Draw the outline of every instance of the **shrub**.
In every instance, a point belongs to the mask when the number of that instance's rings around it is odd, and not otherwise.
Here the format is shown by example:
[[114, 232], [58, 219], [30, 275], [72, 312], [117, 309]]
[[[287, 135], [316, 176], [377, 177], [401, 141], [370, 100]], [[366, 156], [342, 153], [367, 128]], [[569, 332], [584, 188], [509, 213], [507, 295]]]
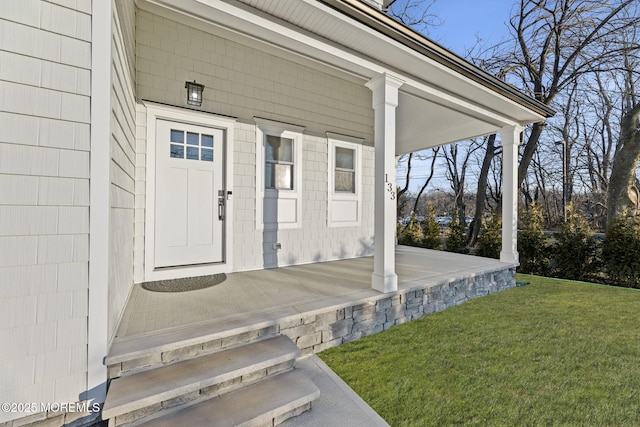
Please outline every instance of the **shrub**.
[[429, 249], [433, 249], [442, 250], [442, 241], [440, 237], [440, 228], [435, 218], [435, 210], [432, 206], [427, 209], [427, 214], [425, 220], [422, 230], [423, 234], [422, 246]]
[[592, 231], [589, 227], [587, 221], [569, 205], [567, 207], [567, 221], [561, 225], [559, 231], [555, 234], [556, 242], [553, 247], [554, 263], [554, 274], [558, 277], [577, 280], [582, 280], [587, 279], [598, 271], [600, 264], [599, 260], [597, 243]]
[[531, 210], [526, 213], [523, 219], [522, 229], [518, 237], [518, 250], [520, 257], [520, 264], [518, 271], [522, 273], [542, 275], [547, 275], [549, 271], [549, 254], [550, 250], [548, 237], [544, 233], [544, 221], [541, 208], [533, 202]]
[[482, 222], [482, 227], [478, 237], [478, 239], [476, 255], [484, 257], [499, 259], [502, 245], [502, 224], [500, 216], [494, 212], [491, 215], [488, 221], [484, 220]]
[[626, 215], [618, 219], [608, 226], [605, 233], [605, 238], [603, 242], [602, 255], [604, 265], [609, 278], [621, 285], [632, 287], [640, 288], [640, 218], [632, 215]]
[[422, 231], [420, 226], [417, 221], [415, 213], [413, 213], [409, 222], [398, 234], [398, 243], [402, 245], [415, 246], [421, 246], [422, 240]]
[[449, 224], [450, 232], [449, 236], [446, 241], [445, 246], [445, 250], [451, 252], [466, 254], [469, 252], [468, 248], [466, 246], [466, 237], [464, 231], [464, 227], [459, 220], [457, 210], [453, 215], [450, 223]]

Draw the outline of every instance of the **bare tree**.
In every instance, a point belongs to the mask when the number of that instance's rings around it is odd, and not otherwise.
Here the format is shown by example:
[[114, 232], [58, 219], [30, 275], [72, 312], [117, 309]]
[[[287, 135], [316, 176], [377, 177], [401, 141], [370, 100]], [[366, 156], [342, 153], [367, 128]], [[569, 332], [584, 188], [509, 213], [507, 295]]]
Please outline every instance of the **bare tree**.
[[[631, 53], [638, 50], [637, 41], [624, 55], [625, 73], [625, 90], [623, 100], [623, 114], [620, 127], [620, 135], [613, 162], [608, 188], [607, 201], [608, 205], [607, 218], [609, 224], [617, 217], [628, 211], [634, 214], [638, 214], [640, 209], [640, 189], [636, 175], [636, 171], [640, 158], [640, 102], [635, 86], [638, 76], [640, 61], [637, 57], [632, 57]], [[631, 40], [637, 40], [635, 30]]]
[[415, 200], [413, 207], [413, 212], [417, 212], [420, 199], [425, 190], [431, 181], [434, 175], [436, 162], [438, 158], [438, 153], [441, 147], [436, 147], [431, 150], [432, 154], [429, 174], [425, 180], [418, 193]]
[[605, 73], [596, 73], [589, 79], [582, 79], [581, 86], [583, 94], [574, 102], [582, 104], [582, 110], [575, 116], [575, 120], [579, 125], [579, 142], [581, 146], [580, 155], [576, 154], [575, 158], [579, 164], [575, 176], [580, 185], [585, 212], [590, 219], [592, 227], [602, 229], [606, 222], [606, 194], [608, 187], [612, 159], [619, 132], [619, 108], [616, 107], [618, 95], [610, 90], [615, 80], [607, 76], [610, 72]]
[[[640, 17], [624, 12], [637, 6], [637, 0], [615, 0], [604, 2], [600, 0], [520, 0], [517, 10], [510, 22], [514, 45], [510, 60], [502, 67], [507, 70], [509, 79], [539, 101], [547, 105], [552, 105], [557, 95], [584, 74], [610, 69], [612, 65], [612, 58], [619, 57], [620, 49], [616, 35], [628, 28], [636, 26], [640, 23]], [[519, 185], [523, 182], [536, 150], [543, 128], [542, 123], [533, 125], [523, 151], [519, 167]]]
[[[590, 110], [593, 111], [594, 117], [592, 121], [593, 131], [586, 135], [587, 124], [584, 125], [585, 133], [587, 168], [591, 185], [591, 192], [606, 193], [608, 188], [611, 163], [614, 150], [617, 133], [612, 126], [612, 121], [615, 116], [614, 105], [610, 92], [606, 88], [602, 73], [597, 73], [594, 80], [597, 85], [597, 89], [590, 92], [595, 100], [587, 98], [587, 103], [591, 106]], [[586, 120], [583, 116], [582, 120]]]
[[607, 204], [608, 202], [608, 223], [610, 223], [617, 217], [628, 211], [633, 214], [638, 214], [640, 210], [640, 190], [635, 172], [640, 158], [640, 104], [636, 104], [634, 108], [624, 116], [621, 125], [621, 133], [617, 151], [613, 161], [611, 177], [609, 182]]
[[[536, 124], [525, 129], [518, 176], [526, 207], [531, 200], [539, 200], [549, 220], [555, 218], [561, 210], [561, 160], [564, 154], [567, 163], [566, 188], [567, 201], [574, 199], [590, 211], [591, 219], [602, 223], [605, 210], [605, 195], [610, 187], [610, 176], [625, 168], [626, 195], [632, 203], [638, 161], [633, 162], [634, 120], [633, 116], [640, 63], [638, 59], [638, 29], [640, 25], [640, 1], [632, 0], [515, 0], [516, 4], [510, 24], [511, 40], [486, 48], [478, 45], [466, 54], [476, 64], [521, 89], [544, 104], [551, 106], [561, 113], [544, 124]], [[499, 208], [501, 197], [500, 157], [495, 142], [485, 137], [486, 144], [477, 165], [472, 162], [464, 162], [462, 154], [449, 147], [444, 147], [446, 174], [452, 186], [454, 202], [460, 213], [464, 212], [465, 167], [473, 167], [478, 179], [475, 205], [476, 217], [480, 218], [486, 206]], [[430, 26], [442, 23], [429, 12], [434, 0], [398, 0], [390, 13], [399, 20], [426, 34]], [[472, 243], [475, 231], [475, 223], [467, 237]], [[563, 151], [559, 141], [565, 141], [567, 150]], [[623, 114], [626, 131], [621, 131]], [[609, 190], [609, 199], [614, 200], [613, 192]], [[625, 157], [625, 166], [617, 159]]]
[[407, 155], [403, 155], [399, 158], [397, 163], [400, 164], [406, 160], [406, 165], [405, 184], [403, 188], [399, 188], [397, 192], [397, 217], [401, 217], [401, 212], [407, 200], [406, 199], [405, 195], [409, 189], [411, 176], [412, 161], [414, 153], [410, 153]]
[[466, 210], [465, 201], [465, 191], [466, 179], [473, 153], [482, 148], [483, 139], [479, 138], [466, 142], [451, 144], [447, 146], [443, 147], [443, 156], [446, 162], [447, 169], [446, 176], [454, 193], [454, 204], [458, 214], [461, 224], [465, 223]]
[[468, 231], [467, 236], [467, 246], [474, 246], [477, 240], [481, 227], [486, 205], [488, 181], [491, 164], [495, 156], [501, 152], [495, 145], [496, 133], [485, 137], [485, 152], [478, 179], [475, 203], [475, 214]]
[[493, 162], [491, 163], [490, 172], [491, 179], [489, 180], [487, 188], [487, 199], [486, 208], [495, 212], [501, 209], [503, 189], [502, 171], [503, 161], [502, 156], [496, 155]]
[[431, 8], [437, 0], [396, 0], [386, 12], [395, 19], [423, 34], [428, 35], [430, 28], [436, 27], [442, 25], [443, 21], [441, 18], [431, 12]]
[[[411, 212], [418, 212], [417, 208], [420, 197], [432, 179], [435, 169], [435, 163], [438, 157], [437, 155], [439, 148], [430, 150], [426, 150], [404, 154], [399, 157], [396, 165], [396, 169], [404, 174], [404, 186], [398, 189], [397, 198], [397, 213], [398, 217], [402, 216], [402, 213], [409, 204], [412, 204], [413, 208]], [[414, 167], [419, 170], [421, 165], [428, 160], [431, 160], [430, 174], [427, 176], [413, 176]], [[411, 182], [424, 179], [421, 189], [416, 198], [410, 191]], [[432, 157], [427, 153], [432, 152]]]

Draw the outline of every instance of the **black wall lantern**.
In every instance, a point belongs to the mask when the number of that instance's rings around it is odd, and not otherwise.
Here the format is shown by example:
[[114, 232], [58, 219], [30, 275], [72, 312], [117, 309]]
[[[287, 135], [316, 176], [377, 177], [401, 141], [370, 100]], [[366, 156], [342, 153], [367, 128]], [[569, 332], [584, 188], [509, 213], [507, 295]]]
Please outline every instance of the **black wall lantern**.
[[187, 102], [189, 105], [202, 106], [202, 94], [204, 89], [204, 85], [197, 83], [195, 80], [192, 82], [187, 81], [185, 84], [185, 88], [187, 89]]

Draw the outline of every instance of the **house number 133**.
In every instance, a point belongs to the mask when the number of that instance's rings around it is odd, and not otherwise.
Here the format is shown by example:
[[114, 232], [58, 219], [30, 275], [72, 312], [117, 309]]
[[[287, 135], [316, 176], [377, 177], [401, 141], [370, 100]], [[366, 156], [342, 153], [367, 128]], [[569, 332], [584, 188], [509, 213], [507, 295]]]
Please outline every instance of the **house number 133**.
[[390, 200], [395, 200], [396, 194], [393, 183], [388, 181], [388, 174], [385, 174], [385, 178], [386, 190], [389, 194]]

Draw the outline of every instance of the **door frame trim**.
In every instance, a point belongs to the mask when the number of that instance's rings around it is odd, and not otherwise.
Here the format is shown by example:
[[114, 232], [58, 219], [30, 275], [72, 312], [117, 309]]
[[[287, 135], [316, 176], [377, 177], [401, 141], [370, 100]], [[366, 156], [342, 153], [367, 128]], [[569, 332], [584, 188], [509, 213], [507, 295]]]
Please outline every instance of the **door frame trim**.
[[144, 244], [144, 282], [189, 277], [231, 272], [232, 267], [233, 241], [233, 198], [227, 198], [225, 209], [223, 257], [225, 261], [220, 263], [204, 264], [172, 267], [154, 268], [155, 243], [156, 161], [156, 120], [165, 120], [200, 126], [213, 127], [224, 131], [224, 150], [223, 173], [226, 191], [233, 188], [233, 151], [234, 129], [236, 118], [145, 101], [143, 101], [146, 111], [146, 172]]

